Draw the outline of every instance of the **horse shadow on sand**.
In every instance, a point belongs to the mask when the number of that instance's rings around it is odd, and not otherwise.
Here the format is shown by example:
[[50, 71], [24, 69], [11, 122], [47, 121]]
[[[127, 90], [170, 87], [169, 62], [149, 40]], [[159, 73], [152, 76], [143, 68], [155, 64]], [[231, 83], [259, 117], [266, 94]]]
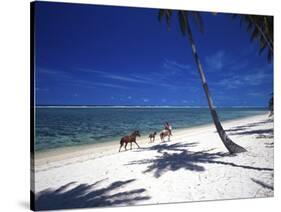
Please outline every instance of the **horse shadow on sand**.
[[169, 171], [176, 171], [182, 169], [197, 172], [201, 172], [205, 171], [204, 164], [215, 164], [228, 166], [259, 171], [274, 171], [270, 168], [263, 168], [234, 163], [234, 162], [221, 161], [220, 159], [227, 157], [231, 157], [236, 156], [228, 153], [218, 152], [213, 152], [214, 149], [211, 149], [203, 151], [191, 151], [187, 148], [196, 146], [198, 144], [195, 142], [193, 143], [179, 143], [167, 144], [167, 143], [155, 145], [151, 147], [145, 148], [137, 151], [155, 151], [161, 154], [154, 157], [154, 158], [132, 161], [126, 164], [124, 164], [129, 166], [134, 165], [147, 164], [147, 166], [143, 173], [147, 173], [152, 172], [154, 177], [157, 178], [161, 177], [163, 174]]
[[126, 181], [117, 181], [103, 188], [97, 188], [98, 184], [102, 182], [103, 180], [96, 182], [92, 184], [82, 184], [75, 186], [76, 182], [71, 182], [55, 190], [49, 189], [44, 190], [40, 192], [35, 195], [35, 210], [51, 210], [64, 209], [77, 208], [100, 207], [119, 206], [123, 204], [129, 205], [133, 205], [139, 201], [146, 200], [150, 199], [150, 197], [145, 195], [146, 190], [142, 188], [129, 191], [120, 192], [119, 189], [124, 187], [129, 184], [135, 181], [135, 179], [131, 179]]

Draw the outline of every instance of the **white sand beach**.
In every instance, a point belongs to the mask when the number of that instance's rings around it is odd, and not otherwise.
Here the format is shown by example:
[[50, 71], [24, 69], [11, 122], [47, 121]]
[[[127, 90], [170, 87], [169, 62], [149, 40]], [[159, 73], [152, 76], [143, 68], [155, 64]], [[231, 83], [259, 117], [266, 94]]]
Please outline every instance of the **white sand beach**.
[[262, 197], [272, 197], [274, 188], [273, 182], [274, 176], [274, 164], [273, 121], [268, 118], [268, 114], [265, 114], [223, 122], [223, 126], [232, 140], [247, 149], [247, 152], [236, 155], [229, 155], [218, 135], [213, 124], [186, 129], [174, 130], [170, 141], [160, 142], [159, 134], [154, 143], [149, 143], [148, 135], [143, 135], [137, 141], [142, 148], [138, 149], [134, 144], [132, 150], [118, 152], [119, 146], [119, 141], [115, 141], [105, 144], [84, 146], [77, 148], [66, 148], [36, 155], [35, 166], [35, 185], [36, 205], [37, 209], [49, 209], [72, 208], [103, 206], [114, 206], [137, 205], [209, 200]]

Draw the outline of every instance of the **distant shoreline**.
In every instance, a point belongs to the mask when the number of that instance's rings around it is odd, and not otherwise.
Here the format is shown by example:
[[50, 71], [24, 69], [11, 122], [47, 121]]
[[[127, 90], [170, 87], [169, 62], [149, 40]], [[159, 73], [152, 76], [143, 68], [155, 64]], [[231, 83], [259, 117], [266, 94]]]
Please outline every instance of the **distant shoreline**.
[[[81, 156], [91, 154], [95, 155], [97, 157], [101, 155], [106, 155], [116, 153], [119, 146], [119, 140], [109, 140], [111, 141], [89, 144], [83, 144], [72, 146], [61, 147], [48, 149], [44, 150], [35, 151], [35, 165], [41, 165], [46, 163], [58, 161], [67, 159]], [[201, 131], [203, 132], [206, 129], [212, 128], [216, 130], [212, 122], [211, 123], [201, 124], [194, 126], [183, 128], [173, 130], [173, 134], [191, 133]], [[267, 113], [256, 115], [250, 115], [246, 117], [241, 118], [236, 118], [224, 121], [222, 121], [223, 125], [230, 124], [234, 122], [245, 121], [249, 119], [253, 119], [266, 116]], [[148, 135], [143, 134], [138, 140], [139, 145], [144, 144], [149, 142]], [[156, 138], [157, 140], [159, 136], [157, 134]]]

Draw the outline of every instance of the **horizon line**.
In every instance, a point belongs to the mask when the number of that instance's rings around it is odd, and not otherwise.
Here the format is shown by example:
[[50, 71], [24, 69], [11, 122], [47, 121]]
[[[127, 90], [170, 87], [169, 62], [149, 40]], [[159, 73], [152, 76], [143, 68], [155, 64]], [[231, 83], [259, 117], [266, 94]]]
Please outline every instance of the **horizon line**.
[[[86, 107], [84, 108], [95, 107], [109, 107], [107, 108], [113, 107], [117, 108], [118, 107], [123, 107], [121, 108], [130, 107], [132, 108], [137, 107], [150, 107], [169, 108], [175, 107], [188, 108], [208, 108], [208, 106], [204, 106], [188, 105], [34, 105], [35, 107], [42, 108], [71, 108], [69, 107], [76, 108], [81, 108]], [[268, 108], [265, 106], [253, 106], [249, 105], [247, 106], [243, 105], [237, 106], [214, 106], [217, 108], [257, 108]]]

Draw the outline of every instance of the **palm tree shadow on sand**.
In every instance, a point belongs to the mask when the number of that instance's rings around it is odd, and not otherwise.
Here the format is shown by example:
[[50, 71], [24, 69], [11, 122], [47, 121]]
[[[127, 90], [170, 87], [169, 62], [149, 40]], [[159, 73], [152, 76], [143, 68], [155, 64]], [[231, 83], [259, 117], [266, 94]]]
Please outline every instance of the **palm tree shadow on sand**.
[[265, 129], [252, 129], [252, 127], [262, 126], [264, 124], [269, 123], [273, 123], [273, 120], [268, 119], [263, 121], [251, 123], [250, 124], [242, 125], [231, 128], [224, 131], [229, 132], [230, 135], [253, 135], [257, 138], [262, 138], [271, 139], [274, 137], [273, 134], [273, 128]]
[[270, 185], [262, 181], [252, 178], [251, 179], [252, 181], [259, 185], [263, 188], [268, 189], [273, 191], [274, 189], [273, 185]]
[[157, 178], [161, 177], [165, 172], [170, 171], [176, 171], [180, 169], [183, 169], [197, 172], [201, 172], [205, 171], [203, 164], [216, 164], [229, 166], [259, 171], [274, 171], [270, 168], [263, 168], [245, 165], [229, 162], [218, 160], [224, 157], [234, 157], [234, 155], [232, 154], [220, 152], [210, 152], [215, 149], [211, 149], [203, 151], [189, 151], [186, 147], [198, 145], [196, 143], [184, 144], [178, 143], [170, 144], [164, 143], [166, 144], [160, 144], [144, 149], [138, 151], [156, 151], [162, 154], [153, 158], [134, 161], [129, 162], [129, 163], [125, 165], [132, 165], [147, 164], [146, 170], [143, 171], [143, 173], [153, 172], [154, 177]]
[[53, 190], [51, 189], [47, 189], [36, 194], [35, 207], [36, 210], [50, 210], [65, 209], [76, 208], [99, 207], [103, 207], [116, 206], [124, 204], [128, 205], [132, 205], [139, 201], [146, 200], [150, 199], [150, 197], [144, 195], [146, 190], [142, 188], [129, 191], [121, 192], [117, 192], [120, 188], [126, 186], [126, 185], [135, 181], [135, 179], [131, 179], [126, 181], [117, 181], [113, 183], [106, 187], [97, 189], [96, 186], [102, 181], [99, 181], [93, 184], [81, 184], [71, 188], [76, 182], [72, 182], [60, 187], [60, 188]]

